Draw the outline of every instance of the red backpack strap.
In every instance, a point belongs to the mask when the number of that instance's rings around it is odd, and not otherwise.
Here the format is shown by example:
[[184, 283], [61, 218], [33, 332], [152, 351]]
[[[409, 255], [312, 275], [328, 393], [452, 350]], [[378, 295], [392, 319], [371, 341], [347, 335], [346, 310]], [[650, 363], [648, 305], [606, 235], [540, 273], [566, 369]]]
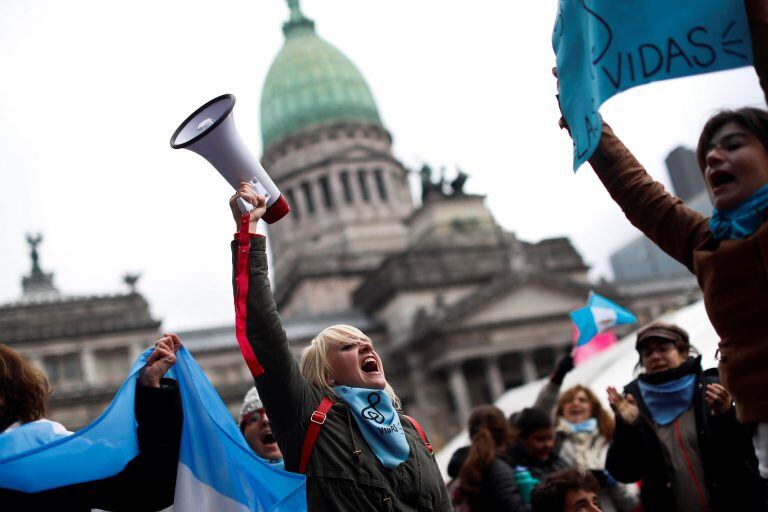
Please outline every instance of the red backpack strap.
[[327, 413], [331, 409], [333, 402], [330, 398], [324, 397], [316, 409], [312, 414], [310, 418], [310, 422], [307, 429], [302, 447], [298, 472], [304, 474], [306, 470], [315, 443], [322, 427], [325, 422]]
[[419, 423], [412, 417], [407, 415], [404, 415], [411, 423], [418, 433], [427, 449], [432, 456], [434, 454], [434, 450], [425, 433], [423, 429]]

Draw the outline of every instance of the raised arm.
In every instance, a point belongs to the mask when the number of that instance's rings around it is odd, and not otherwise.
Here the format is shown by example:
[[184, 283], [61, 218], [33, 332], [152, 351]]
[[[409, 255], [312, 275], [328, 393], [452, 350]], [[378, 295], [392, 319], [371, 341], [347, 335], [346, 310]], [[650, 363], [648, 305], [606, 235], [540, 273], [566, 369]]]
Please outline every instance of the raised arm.
[[684, 265], [693, 272], [693, 250], [708, 233], [707, 218], [684, 205], [680, 199], [667, 192], [662, 185], [651, 178], [640, 164], [607, 124], [603, 122], [603, 130], [599, 145], [589, 162], [615, 202], [619, 205], [629, 221], [669, 255]]
[[574, 367], [574, 362], [572, 354], [567, 354], [559, 360], [548, 382], [541, 389], [537, 397], [533, 407], [544, 411], [550, 414], [556, 421], [557, 406], [560, 395], [561, 386], [564, 378]]
[[[241, 350], [255, 378], [256, 385], [275, 430], [279, 432], [291, 427], [312, 413], [311, 387], [301, 375], [296, 361], [292, 353], [275, 304], [268, 278], [266, 239], [256, 233], [256, 224], [265, 211], [265, 200], [263, 196], [256, 196], [249, 184], [242, 184], [230, 201], [233, 214], [241, 229], [237, 239], [232, 242], [233, 282], [237, 320], [236, 331]], [[255, 206], [248, 219], [243, 219], [237, 208], [236, 201], [240, 196]], [[247, 233], [241, 222], [248, 222]]]
[[135, 412], [139, 450], [139, 455], [129, 462], [125, 469], [112, 477], [71, 487], [71, 494], [79, 496], [89, 509], [95, 508], [113, 511], [160, 510], [173, 504], [183, 419], [181, 399], [176, 380], [163, 378], [165, 374], [176, 362], [176, 353], [182, 344], [176, 334], [167, 334], [155, 344], [155, 349], [139, 375], [135, 393]]

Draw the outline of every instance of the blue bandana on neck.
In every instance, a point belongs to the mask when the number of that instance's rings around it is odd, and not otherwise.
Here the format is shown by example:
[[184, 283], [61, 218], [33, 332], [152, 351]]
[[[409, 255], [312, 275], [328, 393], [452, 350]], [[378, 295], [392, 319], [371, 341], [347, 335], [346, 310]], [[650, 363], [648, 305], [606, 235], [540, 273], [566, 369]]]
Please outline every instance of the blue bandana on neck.
[[581, 432], [592, 433], [597, 429], [598, 425], [598, 420], [593, 417], [578, 423], [572, 423], [566, 420], [564, 420], [565, 423], [573, 433], [583, 433]]
[[669, 424], [692, 406], [695, 390], [696, 374], [688, 374], [680, 378], [659, 384], [654, 384], [638, 379], [638, 383], [642, 397], [649, 409], [654, 422], [661, 426]]
[[399, 416], [392, 404], [390, 396], [382, 390], [355, 388], [347, 386], [337, 386], [333, 388], [337, 395], [346, 402], [349, 406], [366, 442], [384, 466], [392, 470], [403, 462], [407, 460], [410, 450]]
[[763, 219], [763, 213], [768, 207], [768, 185], [764, 185], [741, 204], [734, 209], [721, 211], [714, 208], [713, 214], [709, 221], [709, 227], [714, 237], [718, 240], [745, 239], [755, 233], [762, 223]]

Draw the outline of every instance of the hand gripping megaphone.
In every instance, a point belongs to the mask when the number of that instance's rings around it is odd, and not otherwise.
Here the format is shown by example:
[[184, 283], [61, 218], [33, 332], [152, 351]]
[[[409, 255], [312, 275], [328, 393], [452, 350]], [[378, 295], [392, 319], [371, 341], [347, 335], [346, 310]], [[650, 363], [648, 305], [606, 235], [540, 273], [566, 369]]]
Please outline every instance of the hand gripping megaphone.
[[[262, 220], [270, 224], [279, 220], [290, 211], [289, 205], [265, 170], [244, 144], [235, 126], [232, 113], [236, 98], [231, 94], [226, 94], [210, 100], [185, 119], [172, 135], [170, 142], [171, 147], [175, 149], [188, 149], [202, 156], [211, 163], [233, 188], [237, 189], [241, 182], [250, 182], [257, 194], [265, 195], [267, 208]], [[238, 198], [238, 205], [242, 213], [250, 212], [254, 207], [241, 198]]]

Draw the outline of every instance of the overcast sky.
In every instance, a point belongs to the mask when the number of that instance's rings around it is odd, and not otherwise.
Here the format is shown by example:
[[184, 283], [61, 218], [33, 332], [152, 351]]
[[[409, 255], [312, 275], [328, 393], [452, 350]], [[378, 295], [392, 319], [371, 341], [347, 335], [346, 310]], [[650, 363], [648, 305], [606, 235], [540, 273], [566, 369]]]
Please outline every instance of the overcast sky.
[[[0, 11], [0, 303], [20, 296], [20, 277], [30, 270], [24, 232], [42, 230], [41, 262], [45, 270], [56, 272], [56, 284], [66, 294], [114, 293], [124, 289], [120, 277], [126, 271], [144, 272], [139, 287], [166, 328], [177, 329], [228, 324], [233, 320], [228, 243], [234, 228], [226, 202], [232, 191], [202, 158], [187, 151], [172, 151], [167, 143], [173, 130], [192, 110], [212, 97], [229, 91], [237, 96], [236, 122], [255, 154], [260, 154], [259, 102], [265, 74], [284, 41], [280, 28], [289, 13], [284, 0], [137, 0], [121, 3], [91, 0], [3, 0]], [[414, 169], [426, 161], [437, 167], [459, 165], [471, 175], [466, 190], [485, 195], [497, 221], [526, 241], [569, 235], [598, 276], [608, 274], [607, 254], [636, 235], [587, 165], [573, 175], [570, 138], [558, 129], [551, 38], [556, 1], [521, 2], [481, 0], [460, 3], [435, 0], [303, 0], [304, 14], [315, 20], [318, 33], [349, 56], [369, 82], [384, 123], [393, 135], [395, 156]], [[702, 123], [717, 108], [761, 103], [761, 95], [753, 69], [745, 69], [643, 86], [611, 99], [601, 112], [654, 176], [666, 182], [664, 156], [677, 145], [694, 146]]]

